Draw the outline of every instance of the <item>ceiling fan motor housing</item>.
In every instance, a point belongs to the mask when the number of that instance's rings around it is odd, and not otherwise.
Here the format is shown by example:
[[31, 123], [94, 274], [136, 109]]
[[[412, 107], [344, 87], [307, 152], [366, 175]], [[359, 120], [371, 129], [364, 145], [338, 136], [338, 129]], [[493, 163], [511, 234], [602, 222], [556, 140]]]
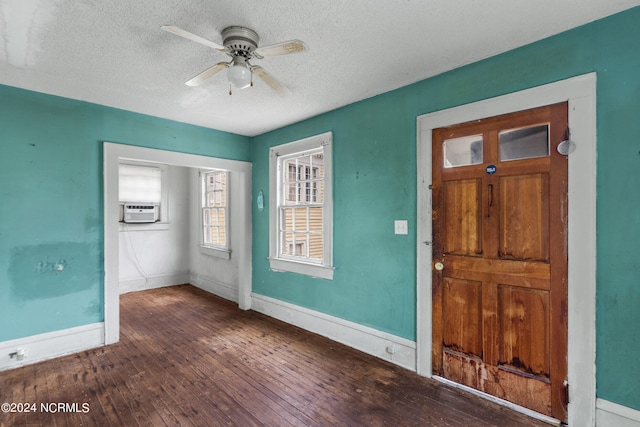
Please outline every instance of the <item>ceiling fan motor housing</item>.
[[249, 59], [253, 56], [253, 52], [257, 47], [259, 39], [258, 34], [254, 31], [248, 28], [239, 26], [232, 26], [224, 29], [221, 34], [223, 39], [223, 45], [227, 50], [228, 53], [233, 57], [240, 56]]

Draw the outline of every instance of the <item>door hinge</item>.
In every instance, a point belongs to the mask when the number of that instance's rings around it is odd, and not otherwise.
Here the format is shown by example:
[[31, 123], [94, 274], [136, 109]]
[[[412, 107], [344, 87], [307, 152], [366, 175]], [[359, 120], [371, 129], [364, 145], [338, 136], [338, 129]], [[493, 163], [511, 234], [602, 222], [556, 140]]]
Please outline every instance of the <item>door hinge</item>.
[[430, 190], [432, 190], [432, 186], [430, 183], [428, 186], [429, 191]]
[[569, 403], [569, 384], [567, 380], [565, 380], [563, 384], [564, 398], [564, 403], [566, 407]]

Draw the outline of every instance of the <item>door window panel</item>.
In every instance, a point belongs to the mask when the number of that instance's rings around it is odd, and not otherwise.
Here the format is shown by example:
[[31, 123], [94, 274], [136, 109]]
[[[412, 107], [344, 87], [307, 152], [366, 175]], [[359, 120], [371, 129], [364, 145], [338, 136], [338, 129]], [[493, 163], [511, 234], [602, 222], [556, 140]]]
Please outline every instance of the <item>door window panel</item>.
[[549, 124], [544, 124], [523, 128], [506, 130], [499, 133], [499, 145], [500, 161], [505, 161], [541, 157], [545, 157], [549, 155]]
[[483, 162], [483, 138], [481, 134], [479, 135], [475, 135], [456, 138], [445, 140], [443, 144], [444, 163], [444, 167], [447, 168], [471, 165], [480, 164]]

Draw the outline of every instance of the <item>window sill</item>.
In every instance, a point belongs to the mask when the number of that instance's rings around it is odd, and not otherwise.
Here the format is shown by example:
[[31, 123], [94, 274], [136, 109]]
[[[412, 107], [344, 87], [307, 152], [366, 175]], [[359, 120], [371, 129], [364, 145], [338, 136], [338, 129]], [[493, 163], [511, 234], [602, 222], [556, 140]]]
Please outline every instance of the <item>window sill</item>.
[[128, 231], [159, 231], [168, 230], [170, 223], [168, 222], [141, 223], [129, 223], [119, 222], [119, 232]]
[[200, 245], [199, 248], [199, 252], [204, 255], [210, 256], [226, 260], [230, 260], [231, 254], [231, 250], [227, 249], [209, 247]]
[[308, 263], [287, 260], [275, 258], [269, 258], [271, 270], [279, 272], [291, 272], [329, 280], [333, 280], [334, 267]]

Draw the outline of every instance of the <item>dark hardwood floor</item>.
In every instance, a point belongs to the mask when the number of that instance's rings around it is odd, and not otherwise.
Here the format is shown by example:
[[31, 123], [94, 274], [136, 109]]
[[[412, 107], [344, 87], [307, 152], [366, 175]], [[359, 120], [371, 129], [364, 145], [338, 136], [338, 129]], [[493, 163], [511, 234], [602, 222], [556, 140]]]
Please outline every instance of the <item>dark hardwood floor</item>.
[[[235, 304], [188, 285], [127, 294], [121, 297], [121, 341], [116, 344], [0, 373], [0, 403], [37, 403], [36, 413], [0, 413], [0, 426], [257, 426], [522, 426], [549, 426], [528, 417], [332, 341], [252, 311], [240, 311]], [[43, 413], [40, 404], [59, 403], [75, 405], [54, 413]]]

